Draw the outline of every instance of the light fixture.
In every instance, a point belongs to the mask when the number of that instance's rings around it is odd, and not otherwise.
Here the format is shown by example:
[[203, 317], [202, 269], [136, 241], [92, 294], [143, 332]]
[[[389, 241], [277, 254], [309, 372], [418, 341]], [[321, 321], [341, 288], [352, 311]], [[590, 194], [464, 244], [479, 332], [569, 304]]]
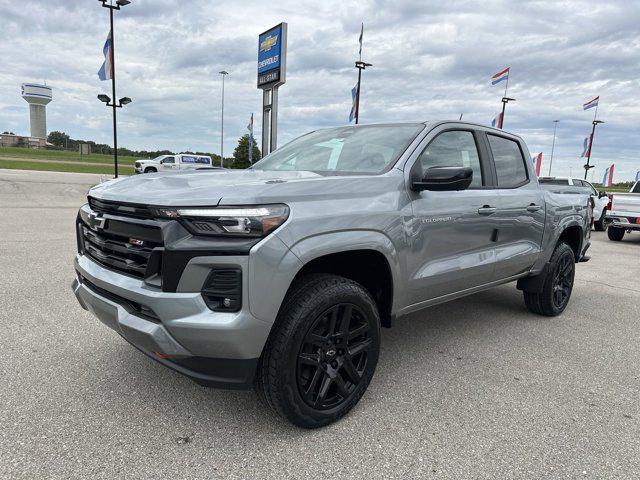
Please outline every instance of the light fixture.
[[122, 105], [126, 105], [132, 102], [132, 99], [129, 97], [121, 97], [123, 98], [119, 99], [119, 104]]
[[110, 98], [110, 97], [105, 94], [99, 94], [97, 97], [100, 101], [105, 103], [109, 103], [111, 99]]

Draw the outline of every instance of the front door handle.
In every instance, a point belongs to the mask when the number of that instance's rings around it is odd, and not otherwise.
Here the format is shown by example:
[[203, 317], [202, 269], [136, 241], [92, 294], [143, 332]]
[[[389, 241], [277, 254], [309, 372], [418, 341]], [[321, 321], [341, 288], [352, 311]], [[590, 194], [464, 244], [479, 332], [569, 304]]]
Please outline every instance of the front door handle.
[[498, 210], [497, 209], [496, 207], [492, 207], [488, 205], [486, 205], [478, 209], [478, 213], [481, 215], [489, 215], [494, 213]]
[[539, 205], [533, 204], [533, 203], [526, 207], [526, 210], [529, 212], [534, 212], [539, 211], [542, 207]]

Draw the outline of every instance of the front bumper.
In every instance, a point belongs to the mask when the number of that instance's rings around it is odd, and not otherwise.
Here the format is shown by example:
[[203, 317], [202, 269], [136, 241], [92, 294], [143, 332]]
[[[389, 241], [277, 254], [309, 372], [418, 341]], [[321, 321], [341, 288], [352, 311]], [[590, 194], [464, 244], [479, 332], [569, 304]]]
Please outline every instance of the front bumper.
[[[75, 260], [75, 268], [79, 278], [73, 281], [72, 288], [81, 306], [92, 313], [102, 322], [150, 357], [206, 386], [243, 389], [251, 387], [260, 355], [269, 334], [271, 325], [254, 317], [245, 306], [238, 312], [213, 312], [207, 307], [200, 293], [171, 293], [150, 287], [141, 280], [106, 269], [80, 253]], [[232, 256], [227, 261], [234, 261]]]

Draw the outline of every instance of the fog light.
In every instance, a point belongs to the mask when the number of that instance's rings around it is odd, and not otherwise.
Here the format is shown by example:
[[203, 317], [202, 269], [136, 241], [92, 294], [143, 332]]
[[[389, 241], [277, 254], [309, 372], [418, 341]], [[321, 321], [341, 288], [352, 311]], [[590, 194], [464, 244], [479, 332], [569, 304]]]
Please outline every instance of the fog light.
[[240, 268], [236, 267], [213, 267], [203, 286], [201, 293], [206, 304], [211, 310], [221, 312], [231, 312], [240, 310], [242, 301], [242, 273]]

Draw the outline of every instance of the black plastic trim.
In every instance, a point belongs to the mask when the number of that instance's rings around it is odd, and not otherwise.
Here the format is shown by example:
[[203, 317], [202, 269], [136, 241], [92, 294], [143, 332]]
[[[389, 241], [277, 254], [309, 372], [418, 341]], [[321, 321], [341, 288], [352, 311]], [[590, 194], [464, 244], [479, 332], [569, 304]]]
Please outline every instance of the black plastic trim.
[[257, 369], [259, 358], [249, 359], [235, 359], [200, 357], [185, 357], [172, 359], [159, 357], [152, 352], [147, 351], [130, 342], [129, 343], [155, 361], [189, 378], [198, 384], [205, 387], [239, 390], [247, 390], [253, 388], [254, 380]]

